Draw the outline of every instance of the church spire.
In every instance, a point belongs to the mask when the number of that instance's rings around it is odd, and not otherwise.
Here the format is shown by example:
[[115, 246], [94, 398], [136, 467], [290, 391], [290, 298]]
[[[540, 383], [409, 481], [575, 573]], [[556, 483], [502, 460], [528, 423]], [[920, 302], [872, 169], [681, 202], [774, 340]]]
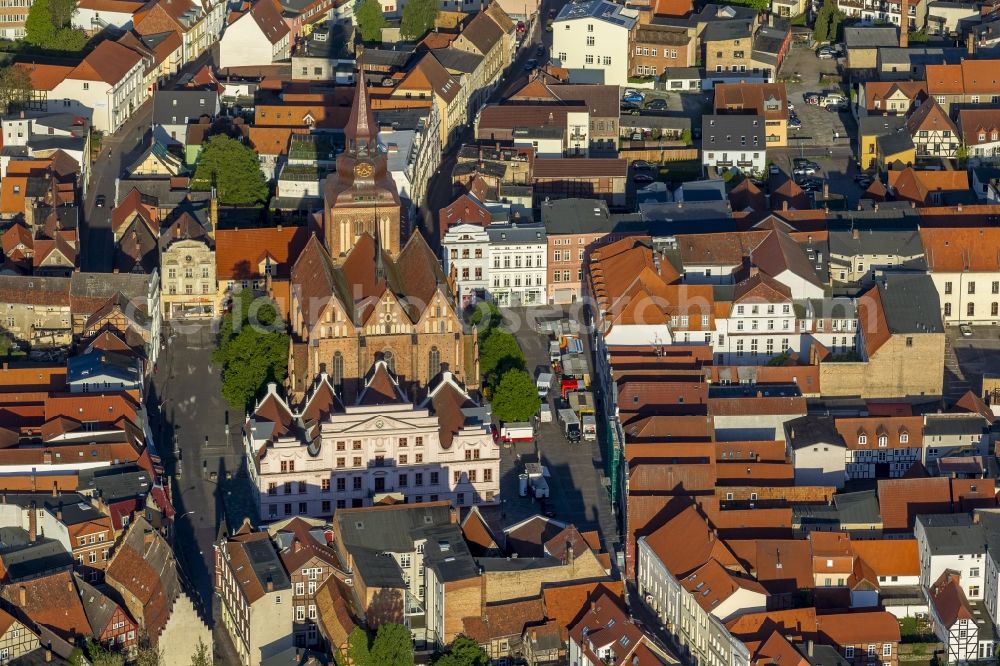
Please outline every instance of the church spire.
[[358, 72], [356, 76], [356, 90], [351, 111], [345, 130], [347, 149], [355, 151], [366, 150], [370, 151], [374, 148], [377, 132], [374, 115], [369, 102], [363, 64], [361, 47], [359, 46], [357, 58]]

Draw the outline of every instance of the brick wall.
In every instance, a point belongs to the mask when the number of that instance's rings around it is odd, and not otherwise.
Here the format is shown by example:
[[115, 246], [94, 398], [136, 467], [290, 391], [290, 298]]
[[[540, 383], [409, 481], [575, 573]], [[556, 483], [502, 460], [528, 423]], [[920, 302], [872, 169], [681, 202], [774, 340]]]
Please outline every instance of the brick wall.
[[864, 398], [928, 398], [942, 395], [943, 385], [945, 334], [894, 335], [870, 357], [868, 363], [821, 363], [820, 368], [820, 381], [823, 396], [858, 396]]
[[470, 579], [445, 584], [444, 643], [449, 643], [459, 634], [463, 633], [464, 627], [462, 620], [467, 617], [480, 617], [482, 610], [482, 586], [478, 576]]
[[535, 596], [541, 593], [543, 584], [606, 577], [607, 573], [590, 550], [575, 559], [573, 563], [544, 568], [516, 571], [502, 571], [486, 572], [486, 602], [491, 603]]

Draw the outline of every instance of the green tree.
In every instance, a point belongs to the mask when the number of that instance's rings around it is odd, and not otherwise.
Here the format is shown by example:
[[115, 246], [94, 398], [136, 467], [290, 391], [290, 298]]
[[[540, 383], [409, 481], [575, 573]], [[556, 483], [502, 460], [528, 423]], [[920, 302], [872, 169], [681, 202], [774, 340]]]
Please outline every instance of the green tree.
[[86, 34], [77, 29], [69, 28], [59, 28], [51, 40], [47, 48], [51, 50], [69, 52], [77, 52], [82, 51], [88, 41]]
[[123, 654], [109, 650], [98, 642], [90, 638], [86, 645], [86, 651], [89, 659], [94, 666], [125, 666], [125, 658]]
[[438, 0], [408, 0], [403, 9], [401, 23], [401, 35], [407, 39], [420, 39], [433, 28], [439, 11]]
[[378, 629], [370, 650], [370, 656], [372, 663], [381, 666], [414, 666], [414, 650], [410, 632], [405, 626], [393, 623], [381, 625]]
[[204, 191], [210, 190], [215, 185], [219, 201], [224, 204], [237, 205], [251, 205], [267, 203], [269, 188], [261, 169], [256, 151], [236, 140], [224, 135], [214, 135], [206, 141], [201, 152], [192, 182], [192, 189]]
[[476, 642], [461, 634], [453, 642], [447, 651], [434, 661], [434, 666], [490, 666], [490, 658]]
[[367, 42], [380, 42], [382, 38], [382, 29], [387, 24], [382, 10], [381, 3], [377, 0], [362, 0], [357, 6], [354, 15], [363, 40]]
[[513, 422], [530, 420], [538, 411], [541, 403], [534, 381], [524, 369], [511, 369], [505, 373], [493, 393], [491, 404], [493, 413], [499, 420]]
[[469, 317], [469, 323], [473, 326], [479, 328], [479, 341], [481, 345], [492, 331], [500, 326], [503, 322], [503, 317], [501, 311], [495, 303], [485, 300], [479, 300], [476, 305], [475, 308]]
[[77, 8], [77, 0], [48, 0], [49, 4], [49, 10], [52, 23], [57, 29], [66, 27], [70, 25], [74, 14]]
[[157, 649], [149, 645], [144, 645], [137, 650], [130, 662], [133, 666], [163, 666], [163, 662], [162, 653]]
[[213, 361], [221, 368], [223, 396], [236, 408], [243, 409], [251, 406], [254, 399], [268, 382], [280, 383], [287, 375], [287, 358], [289, 339], [274, 304], [265, 298], [255, 298], [252, 290], [244, 289], [234, 295], [231, 310], [224, 316], [219, 335], [219, 345], [213, 353]]
[[369, 635], [360, 627], [356, 626], [349, 635], [346, 649], [338, 651], [336, 655], [335, 660], [339, 666], [375, 666], [369, 648]]
[[54, 37], [56, 32], [49, 7], [49, 0], [35, 0], [30, 7], [25, 23], [25, 42], [35, 47], [47, 48]]
[[192, 657], [190, 666], [212, 666], [212, 661], [208, 652], [208, 647], [200, 637], [194, 654]]
[[480, 346], [480, 370], [488, 387], [495, 388], [501, 377], [510, 369], [525, 369], [525, 358], [514, 336], [506, 330], [494, 329]]
[[32, 88], [30, 76], [24, 67], [13, 66], [0, 67], [0, 113], [4, 113], [30, 99]]
[[824, 5], [817, 13], [814, 24], [814, 40], [819, 43], [827, 42], [828, 34], [830, 19], [829, 13]]

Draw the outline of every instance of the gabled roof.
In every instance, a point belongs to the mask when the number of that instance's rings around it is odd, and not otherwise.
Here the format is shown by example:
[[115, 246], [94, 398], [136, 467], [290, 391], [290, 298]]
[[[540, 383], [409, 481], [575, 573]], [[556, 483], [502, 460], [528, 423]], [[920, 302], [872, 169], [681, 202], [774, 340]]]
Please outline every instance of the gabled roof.
[[493, 532], [477, 507], [473, 506], [466, 514], [461, 523], [463, 535], [474, 557], [485, 556], [494, 551], [499, 551], [500, 547]]
[[288, 26], [282, 18], [280, 11], [274, 0], [257, 0], [247, 13], [257, 25], [268, 41], [272, 44], [276, 44], [289, 34], [290, 30]]
[[358, 397], [357, 404], [363, 406], [371, 406], [407, 403], [406, 398], [401, 389], [395, 376], [389, 369], [387, 363], [380, 358], [375, 363], [365, 380], [365, 385]]
[[1000, 228], [984, 227], [962, 227], [942, 228], [920, 227], [920, 234], [925, 250], [928, 266], [932, 272], [1000, 272]]
[[928, 591], [928, 600], [936, 614], [946, 628], [950, 628], [961, 620], [976, 621], [972, 608], [968, 601], [960, 583], [960, 576], [957, 572], [946, 569]]
[[947, 130], [952, 132], [954, 137], [959, 134], [957, 127], [940, 105], [933, 98], [924, 102], [911, 113], [907, 121], [907, 128], [912, 137], [920, 131], [939, 132]]
[[809, 259], [802, 247], [791, 238], [788, 234], [778, 230], [773, 230], [751, 251], [750, 258], [752, 263], [769, 276], [776, 277], [785, 271], [789, 271], [816, 286], [824, 286], [817, 274], [813, 264]]
[[[691, 504], [658, 529], [644, 538], [646, 543], [674, 576], [681, 579], [713, 559], [729, 569], [742, 570], [742, 566], [729, 548], [717, 535], [715, 530], [701, 514], [695, 506]], [[687, 548], [676, 548], [676, 543], [688, 544]]]
[[894, 192], [897, 199], [912, 201], [918, 204], [941, 203], [932, 199], [935, 193], [939, 196], [946, 193], [969, 193], [970, 186], [968, 172], [963, 170], [950, 170], [934, 171], [916, 170], [911, 167], [907, 167], [901, 170], [892, 169], [888, 171], [889, 186]]
[[[2, 594], [4, 598], [25, 613], [32, 621], [49, 629], [65, 640], [76, 641], [79, 636], [92, 636], [92, 630], [72, 574], [68, 571], [55, 573], [5, 586]], [[22, 604], [22, 589], [24, 600]]]
[[217, 276], [220, 281], [253, 279], [262, 277], [259, 266], [266, 259], [273, 267], [269, 275], [280, 278], [289, 278], [292, 267], [310, 238], [310, 229], [304, 226], [284, 226], [276, 227], [233, 229], [221, 229], [216, 232], [216, 268]]
[[766, 597], [768, 592], [761, 584], [756, 581], [736, 576], [722, 566], [718, 561], [711, 559], [705, 564], [679, 581], [685, 589], [705, 611], [710, 613], [720, 604], [741, 589], [756, 593]]
[[104, 40], [91, 52], [84, 59], [66, 78], [91, 81], [101, 81], [112, 86], [120, 82], [131, 69], [141, 62], [141, 56], [134, 51], [112, 40]]

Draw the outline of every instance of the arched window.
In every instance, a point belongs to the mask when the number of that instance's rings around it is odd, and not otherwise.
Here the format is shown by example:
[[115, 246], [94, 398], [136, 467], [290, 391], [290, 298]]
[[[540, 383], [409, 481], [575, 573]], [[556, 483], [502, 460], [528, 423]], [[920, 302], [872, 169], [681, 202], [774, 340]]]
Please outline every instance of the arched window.
[[383, 358], [389, 370], [395, 374], [396, 371], [395, 366], [395, 359], [393, 353], [386, 349], [383, 353]]
[[332, 382], [335, 387], [340, 386], [343, 380], [344, 364], [343, 354], [338, 350], [334, 355], [333, 359], [332, 376]]
[[362, 232], [363, 229], [361, 220], [355, 220], [353, 225], [354, 231], [354, 236], [359, 236]]
[[435, 377], [441, 370], [440, 352], [436, 346], [433, 346], [429, 352], [428, 369], [428, 377]]

